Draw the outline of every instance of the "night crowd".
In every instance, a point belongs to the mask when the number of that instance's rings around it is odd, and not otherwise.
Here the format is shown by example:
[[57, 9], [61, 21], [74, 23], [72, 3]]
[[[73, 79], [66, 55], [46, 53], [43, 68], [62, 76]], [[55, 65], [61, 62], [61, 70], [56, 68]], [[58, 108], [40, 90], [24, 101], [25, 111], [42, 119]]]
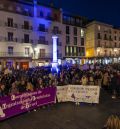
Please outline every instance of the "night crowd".
[[51, 68], [40, 67], [32, 68], [24, 70], [22, 69], [16, 70], [11, 68], [11, 69], [6, 68], [0, 72], [0, 97], [3, 97], [9, 95], [26, 92], [27, 91], [32, 91], [37, 89], [46, 87], [51, 86], [61, 86], [69, 84], [78, 85], [98, 85], [104, 89], [109, 93], [111, 94], [112, 98], [120, 97], [120, 64], [111, 64], [107, 65], [100, 65], [94, 66], [94, 69], [81, 70], [80, 68], [76, 66], [72, 67], [59, 67], [59, 71], [57, 73], [53, 73], [51, 72]]

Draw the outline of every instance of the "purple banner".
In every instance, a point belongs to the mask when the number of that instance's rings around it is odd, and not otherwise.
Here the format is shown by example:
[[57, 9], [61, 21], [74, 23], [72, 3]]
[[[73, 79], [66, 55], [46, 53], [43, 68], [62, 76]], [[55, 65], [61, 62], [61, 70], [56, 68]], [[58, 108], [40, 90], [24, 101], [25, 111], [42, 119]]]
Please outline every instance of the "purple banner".
[[55, 103], [56, 91], [56, 87], [48, 87], [46, 88], [34, 91], [31, 92], [31, 91], [20, 94], [19, 94], [8, 96], [1, 98], [0, 99], [0, 121], [11, 117], [28, 111], [44, 105], [52, 103]]

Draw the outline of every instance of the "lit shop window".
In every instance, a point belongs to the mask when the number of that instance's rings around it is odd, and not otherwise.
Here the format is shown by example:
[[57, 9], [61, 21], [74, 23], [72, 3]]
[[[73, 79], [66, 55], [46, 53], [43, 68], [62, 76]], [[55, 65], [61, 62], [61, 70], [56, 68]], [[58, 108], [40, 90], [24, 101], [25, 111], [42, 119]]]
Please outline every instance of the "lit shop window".
[[70, 53], [72, 53], [72, 47], [70, 47]]
[[76, 53], [76, 47], [74, 47], [74, 53]]
[[68, 46], [66, 46], [66, 53], [70, 52], [69, 51]]

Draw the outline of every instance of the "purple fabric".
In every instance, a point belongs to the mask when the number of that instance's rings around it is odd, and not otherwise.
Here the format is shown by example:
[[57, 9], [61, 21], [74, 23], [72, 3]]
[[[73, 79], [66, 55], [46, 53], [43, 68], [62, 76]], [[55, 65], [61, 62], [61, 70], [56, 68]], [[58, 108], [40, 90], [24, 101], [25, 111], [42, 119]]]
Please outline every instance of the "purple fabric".
[[28, 111], [32, 109], [34, 109], [41, 106], [52, 103], [55, 103], [56, 91], [56, 87], [46, 87], [48, 88], [41, 89], [39, 90], [26, 92], [22, 94], [19, 94], [8, 96], [1, 98], [0, 99], [0, 121], [11, 117]]

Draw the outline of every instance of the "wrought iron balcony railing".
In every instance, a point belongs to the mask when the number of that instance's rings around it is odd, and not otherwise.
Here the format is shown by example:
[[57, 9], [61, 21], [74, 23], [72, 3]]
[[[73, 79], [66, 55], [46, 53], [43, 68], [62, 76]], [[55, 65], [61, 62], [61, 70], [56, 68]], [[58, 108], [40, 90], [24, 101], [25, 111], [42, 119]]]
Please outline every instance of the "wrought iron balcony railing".
[[32, 58], [32, 54], [30, 53], [26, 54], [22, 52], [15, 52], [9, 51], [11, 52], [0, 52], [0, 57], [19, 57]]
[[34, 42], [31, 38], [30, 40], [22, 39], [21, 42], [24, 43], [34, 43]]
[[25, 30], [33, 30], [33, 27], [32, 26], [28, 26], [22, 25], [22, 27], [21, 28]]
[[38, 44], [48, 45], [49, 44], [48, 41], [42, 40], [38, 40]]
[[18, 27], [17, 23], [9, 24], [6, 22], [5, 23], [6, 28], [7, 27], [14, 28], [18, 28]]
[[59, 30], [57, 30], [53, 29], [52, 32], [54, 34], [61, 34], [63, 33]]
[[44, 32], [48, 32], [48, 29], [44, 28], [42, 28], [38, 27], [38, 31]]

